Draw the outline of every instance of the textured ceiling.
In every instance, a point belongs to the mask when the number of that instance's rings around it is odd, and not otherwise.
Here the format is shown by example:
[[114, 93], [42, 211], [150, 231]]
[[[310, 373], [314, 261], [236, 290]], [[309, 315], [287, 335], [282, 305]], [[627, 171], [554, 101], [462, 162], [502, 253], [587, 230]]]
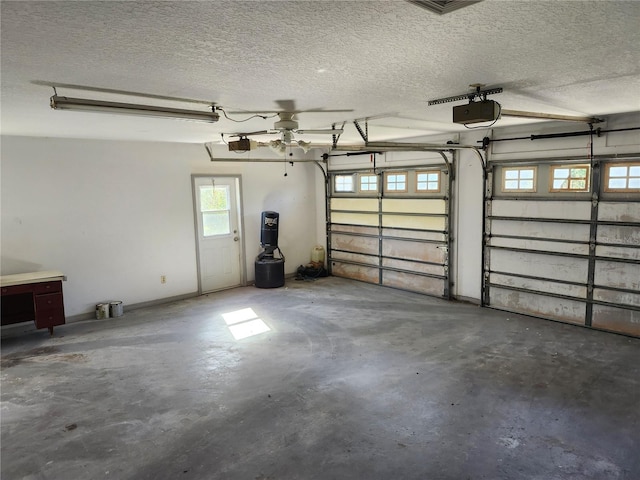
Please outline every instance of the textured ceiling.
[[[504, 87], [504, 93], [492, 97], [506, 109], [575, 115], [599, 115], [640, 110], [640, 1], [485, 0], [441, 17], [405, 1], [286, 1], [62, 2], [1, 1], [1, 126], [3, 134], [191, 142], [217, 141], [222, 133], [270, 129], [274, 119], [235, 123], [223, 118], [215, 124], [50, 110], [48, 101], [54, 90], [43, 84], [66, 84], [211, 101], [230, 110], [275, 110], [277, 100], [294, 100], [298, 109], [353, 109], [342, 113], [301, 113], [298, 118], [301, 128], [321, 128], [358, 118], [377, 117], [368, 123], [371, 140], [390, 140], [420, 135], [465, 130], [451, 121], [451, 104], [427, 106], [427, 100], [467, 92], [472, 82]], [[157, 100], [109, 96], [89, 91], [58, 88], [59, 95], [90, 98], [113, 98], [122, 101], [194, 108], [199, 106]], [[361, 139], [349, 122], [343, 140]], [[528, 122], [532, 120], [503, 118], [496, 126]]]

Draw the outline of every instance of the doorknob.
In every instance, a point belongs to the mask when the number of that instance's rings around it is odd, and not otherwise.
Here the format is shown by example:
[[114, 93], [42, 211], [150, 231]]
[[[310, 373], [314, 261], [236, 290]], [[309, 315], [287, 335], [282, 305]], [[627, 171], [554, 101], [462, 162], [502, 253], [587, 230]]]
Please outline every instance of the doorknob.
[[237, 242], [239, 239], [239, 237], [235, 236], [233, 240]]

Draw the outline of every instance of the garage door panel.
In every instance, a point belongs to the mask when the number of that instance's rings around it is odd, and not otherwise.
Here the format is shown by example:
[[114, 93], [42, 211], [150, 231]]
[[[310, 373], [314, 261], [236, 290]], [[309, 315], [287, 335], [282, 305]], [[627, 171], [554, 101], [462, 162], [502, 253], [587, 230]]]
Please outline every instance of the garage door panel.
[[592, 326], [596, 328], [600, 328], [636, 336], [640, 336], [640, 312], [638, 311], [617, 308], [601, 305], [594, 305], [593, 314]]
[[336, 276], [352, 279], [363, 281], [369, 283], [379, 284], [379, 270], [376, 268], [350, 264], [332, 261], [332, 274]]
[[348, 225], [332, 224], [331, 231], [334, 233], [342, 232], [343, 233], [352, 233], [362, 235], [371, 235], [378, 236], [378, 227], [362, 226]]
[[603, 221], [630, 222], [640, 222], [640, 210], [638, 202], [600, 202], [598, 212], [598, 220]]
[[377, 255], [368, 255], [352, 253], [345, 252], [334, 250], [332, 254], [332, 260], [343, 260], [349, 263], [360, 263], [375, 266], [379, 266], [379, 259]]
[[512, 220], [493, 220], [491, 226], [491, 231], [493, 235], [505, 235], [552, 239], [582, 241], [589, 238], [589, 225], [572, 224], [570, 228], [567, 228], [567, 224], [557, 223], [528, 221]]
[[353, 235], [347, 235], [332, 233], [331, 237], [332, 249], [337, 250], [342, 250], [354, 253], [363, 253], [375, 255], [378, 255], [379, 249], [379, 242], [377, 238], [355, 236]]
[[435, 265], [412, 262], [410, 261], [386, 258], [382, 258], [382, 263], [383, 267], [398, 269], [421, 273], [436, 275], [445, 276], [445, 267], [440, 265]]
[[[636, 226], [612, 225], [598, 225], [597, 239], [598, 243], [607, 243], [623, 245], [640, 246], [640, 228]], [[638, 205], [637, 209], [640, 209], [640, 205]]]
[[431, 277], [428, 277], [393, 271], [383, 271], [383, 285], [398, 288], [415, 292], [428, 294], [432, 295], [443, 296], [445, 288], [445, 280]]
[[559, 218], [573, 220], [590, 220], [591, 206], [590, 202], [543, 201], [515, 200], [494, 200], [492, 203], [492, 216], [520, 217], [554, 219]]
[[598, 245], [596, 248], [596, 255], [600, 257], [612, 257], [624, 259], [640, 260], [640, 248], [635, 248], [623, 247]]
[[498, 246], [546, 252], [552, 251], [556, 252], [573, 254], [588, 255], [589, 251], [589, 246], [586, 244], [582, 244], [559, 242], [554, 242], [542, 240], [520, 239], [493, 237], [490, 240], [490, 246]]
[[442, 242], [446, 242], [446, 234], [439, 232], [424, 231], [416, 230], [408, 230], [387, 228], [383, 228], [382, 233], [383, 237], [392, 237], [412, 239], [423, 240], [435, 241]]
[[378, 211], [378, 198], [332, 198], [330, 202], [331, 210], [361, 211], [376, 212]]
[[446, 214], [446, 202], [442, 199], [387, 199], [382, 199], [382, 212], [385, 213], [389, 212], [398, 213], [415, 213], [438, 214]]
[[586, 298], [587, 292], [586, 286], [573, 285], [545, 280], [517, 277], [494, 273], [490, 273], [490, 283], [493, 284], [538, 291], [541, 292], [570, 296], [578, 298]]
[[439, 245], [431, 243], [423, 243], [400, 240], [383, 239], [382, 253], [384, 257], [392, 257], [410, 260], [414, 260], [437, 263], [445, 263], [445, 253], [443, 248]]
[[578, 283], [584, 282], [587, 277], [588, 263], [586, 259], [540, 254], [516, 252], [505, 250], [491, 249], [491, 270], [504, 273], [514, 273], [522, 275], [568, 281]]
[[392, 227], [412, 229], [432, 230], [441, 231], [445, 231], [446, 223], [446, 217], [413, 216], [405, 215], [384, 215], [382, 218], [382, 227]]
[[620, 291], [596, 288], [594, 290], [594, 300], [596, 300], [611, 303], [640, 307], [640, 293], [635, 293]]
[[640, 290], [640, 264], [632, 264], [620, 262], [597, 260], [595, 267], [595, 274], [594, 281], [595, 285], [600, 285], [630, 290]]
[[554, 298], [548, 296], [504, 289], [492, 286], [491, 306], [519, 313], [534, 315], [576, 324], [584, 324], [586, 308], [586, 304], [583, 302], [565, 299]]
[[332, 223], [377, 226], [379, 222], [378, 214], [353, 213], [337, 212], [333, 212], [331, 216]]

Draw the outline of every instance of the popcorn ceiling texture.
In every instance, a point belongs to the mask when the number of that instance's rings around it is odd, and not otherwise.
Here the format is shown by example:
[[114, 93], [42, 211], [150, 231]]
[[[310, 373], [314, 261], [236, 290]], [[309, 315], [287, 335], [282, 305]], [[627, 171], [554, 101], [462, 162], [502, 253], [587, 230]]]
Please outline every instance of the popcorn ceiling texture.
[[[427, 99], [464, 93], [472, 82], [503, 86], [506, 92], [495, 97], [505, 108], [553, 113], [601, 115], [640, 109], [639, 1], [525, 1], [486, 0], [440, 17], [404, 1], [349, 1], [1, 2], [2, 134], [126, 138], [196, 142], [209, 141], [221, 131], [237, 131], [237, 125], [223, 119], [213, 126], [154, 120], [52, 112], [47, 103], [52, 90], [33, 81], [71, 84], [207, 100], [235, 110], [274, 110], [276, 100], [294, 99], [298, 108], [354, 109], [354, 113], [300, 114], [300, 128], [323, 128], [334, 122], [375, 115], [387, 115], [378, 122], [429, 132], [455, 131], [461, 127], [451, 123], [451, 104], [426, 108]], [[271, 128], [271, 124], [260, 119], [243, 125], [243, 130]], [[94, 98], [96, 94], [59, 89], [62, 95]], [[408, 136], [396, 128], [387, 135]]]

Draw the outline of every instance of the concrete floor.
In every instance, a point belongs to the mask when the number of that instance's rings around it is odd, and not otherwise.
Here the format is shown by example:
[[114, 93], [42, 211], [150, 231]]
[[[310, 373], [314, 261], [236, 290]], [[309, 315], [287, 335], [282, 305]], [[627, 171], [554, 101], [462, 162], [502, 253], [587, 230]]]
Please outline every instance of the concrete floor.
[[[1, 447], [1, 478], [6, 479], [246, 479], [250, 480], [335, 479], [456, 479], [640, 479], [640, 340], [446, 301], [337, 278], [328, 278], [310, 282], [288, 281], [285, 288], [266, 290], [247, 287], [131, 312], [118, 319], [79, 322], [56, 328], [53, 339], [44, 331], [15, 334], [2, 340]], [[235, 341], [221, 314], [250, 307], [272, 330]]]

